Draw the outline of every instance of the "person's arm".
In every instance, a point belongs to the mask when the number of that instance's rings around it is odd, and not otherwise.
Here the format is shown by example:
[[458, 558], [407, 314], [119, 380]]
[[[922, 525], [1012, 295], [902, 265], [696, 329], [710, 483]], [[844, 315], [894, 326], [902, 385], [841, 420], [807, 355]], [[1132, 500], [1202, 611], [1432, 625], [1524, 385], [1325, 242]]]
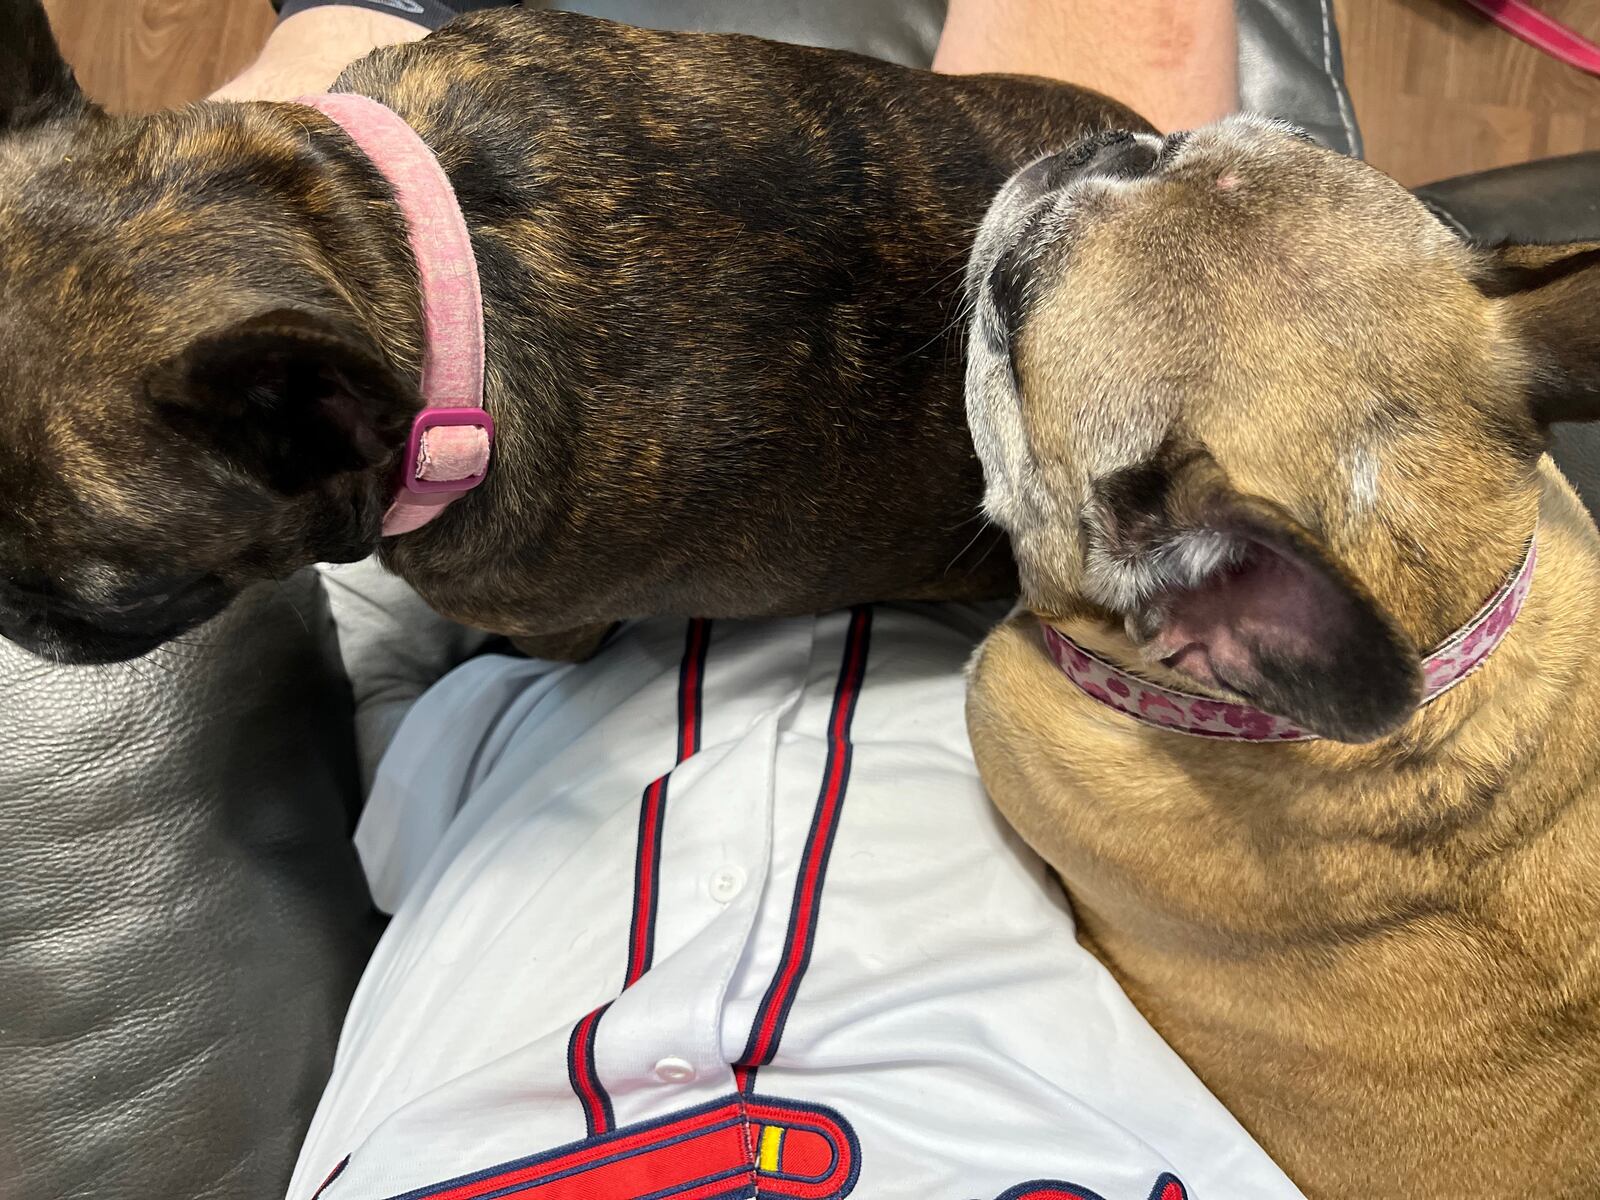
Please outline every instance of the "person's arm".
[[427, 26], [400, 17], [350, 5], [330, 4], [300, 11], [284, 18], [273, 31], [256, 63], [212, 95], [215, 100], [285, 100], [326, 90], [350, 63], [380, 47], [420, 39], [430, 31]]
[[1128, 105], [1163, 130], [1187, 129], [1213, 121], [1237, 109], [1237, 37], [1233, 0], [952, 0], [933, 69], [949, 73], [1003, 72], [1041, 75], [1092, 88]]

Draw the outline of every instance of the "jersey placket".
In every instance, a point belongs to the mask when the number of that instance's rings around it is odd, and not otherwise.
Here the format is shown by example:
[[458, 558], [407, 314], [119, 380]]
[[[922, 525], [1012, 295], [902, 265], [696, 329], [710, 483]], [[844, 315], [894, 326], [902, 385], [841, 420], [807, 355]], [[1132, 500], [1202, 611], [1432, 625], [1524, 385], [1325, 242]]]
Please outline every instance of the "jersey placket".
[[[745, 957], [769, 883], [778, 747], [783, 730], [806, 693], [817, 623], [805, 619], [760, 628], [718, 623], [710, 639], [698, 705], [699, 746], [671, 772], [664, 805], [652, 813], [648, 798], [641, 808], [641, 848], [654, 841], [657, 853], [640, 853], [640, 864], [653, 862], [655, 897], [649, 967], [606, 1010], [594, 1038], [595, 1073], [607, 1093], [614, 1128], [625, 1128], [734, 1097], [737, 1085], [724, 1050], [724, 1002], [729, 982]], [[759, 682], [718, 672], [719, 648], [731, 658], [753, 638], [759, 638], [764, 669]]]

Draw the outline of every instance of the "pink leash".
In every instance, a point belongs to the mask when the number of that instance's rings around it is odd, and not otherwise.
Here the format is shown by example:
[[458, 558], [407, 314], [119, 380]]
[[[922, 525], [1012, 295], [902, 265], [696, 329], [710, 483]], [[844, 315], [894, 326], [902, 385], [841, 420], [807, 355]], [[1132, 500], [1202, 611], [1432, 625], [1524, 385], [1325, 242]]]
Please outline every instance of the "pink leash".
[[420, 388], [424, 407], [414, 420], [392, 501], [383, 521], [384, 537], [418, 530], [486, 477], [494, 436], [494, 423], [483, 407], [485, 346], [481, 289], [470, 235], [451, 184], [431, 150], [401, 117], [385, 106], [364, 96], [342, 93], [302, 97], [298, 102], [319, 110], [339, 125], [388, 180], [408, 225], [411, 247], [419, 273], [424, 327], [424, 345]]
[[1570, 28], [1543, 13], [1524, 0], [1466, 0], [1504, 30], [1570, 66], [1600, 76], [1600, 47]]

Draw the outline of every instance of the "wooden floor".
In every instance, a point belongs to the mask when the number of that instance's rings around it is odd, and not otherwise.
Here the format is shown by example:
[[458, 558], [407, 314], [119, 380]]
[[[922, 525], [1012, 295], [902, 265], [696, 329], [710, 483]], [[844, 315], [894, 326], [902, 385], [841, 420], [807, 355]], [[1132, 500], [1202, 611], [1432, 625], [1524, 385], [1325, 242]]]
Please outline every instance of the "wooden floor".
[[56, 33], [85, 90], [116, 111], [147, 111], [199, 99], [253, 61], [275, 19], [269, 0], [44, 0]]
[[[1497, 30], [1460, 0], [1334, 0], [1343, 31], [1351, 91], [1372, 162], [1410, 184], [1540, 156], [1600, 148], [1600, 81], [1564, 66]], [[89, 92], [118, 110], [143, 110], [197, 99], [251, 60], [273, 20], [268, 0], [46, 0], [64, 46]], [[1545, 12], [1600, 40], [1600, 0], [1539, 0]]]
[[[1368, 160], [1411, 186], [1451, 175], [1547, 156], [1600, 148], [1600, 79], [1576, 71], [1505, 34], [1461, 0], [1336, 0], [1355, 111], [1366, 138]], [[1540, 9], [1594, 40], [1600, 41], [1600, 0], [1535, 0]]]

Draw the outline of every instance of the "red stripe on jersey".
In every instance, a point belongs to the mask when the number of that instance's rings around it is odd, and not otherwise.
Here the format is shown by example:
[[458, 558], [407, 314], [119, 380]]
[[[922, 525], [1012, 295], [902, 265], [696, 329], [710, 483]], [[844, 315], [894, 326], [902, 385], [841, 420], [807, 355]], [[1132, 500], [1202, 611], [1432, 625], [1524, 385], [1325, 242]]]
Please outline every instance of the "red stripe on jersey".
[[[632, 917], [622, 991], [632, 987], [653, 965], [657, 911], [659, 903], [661, 854], [671, 774], [670, 770], [647, 785], [641, 800]], [[712, 622], [698, 619], [688, 622], [679, 679], [675, 768], [699, 749], [703, 720], [703, 683]], [[591, 1136], [611, 1130], [614, 1126], [611, 1101], [595, 1066], [594, 1048], [604, 1007], [589, 1015], [574, 1029], [569, 1048], [569, 1071], [574, 1091], [583, 1107]], [[580, 1042], [583, 1054], [577, 1054]]]
[[[671, 771], [649, 784], [642, 799], [636, 865], [634, 910], [623, 990], [633, 986], [653, 964], [655, 929], [660, 886], [660, 861]], [[704, 672], [709, 643], [711, 622], [699, 619], [688, 622], [685, 648], [681, 662], [678, 696], [678, 736], [674, 769], [699, 750], [702, 722]]]
[[576, 1025], [569, 1040], [568, 1057], [569, 1081], [585, 1112], [586, 1126], [591, 1137], [611, 1131], [615, 1123], [611, 1102], [599, 1079], [594, 1056], [594, 1037], [599, 1023], [609, 1004], [590, 1013]]
[[[854, 715], [865, 676], [870, 643], [871, 608], [853, 610], [828, 727], [829, 750], [822, 785], [796, 888], [784, 953], [778, 970], [762, 1002], [740, 1066], [753, 1069], [772, 1061], [811, 956], [828, 864], [847, 790], [853, 754], [850, 738]], [[741, 1087], [753, 1087], [753, 1070], [742, 1078]]]
[[310, 1200], [318, 1200], [323, 1194], [342, 1174], [350, 1163], [350, 1156], [348, 1155], [338, 1163], [313, 1194]]
[[711, 625], [707, 620], [690, 621], [687, 637], [688, 642], [680, 672], [679, 706], [680, 714], [680, 734], [677, 761], [681, 763], [700, 749], [703, 695], [703, 682]]
[[634, 911], [630, 935], [629, 956], [624, 978], [624, 990], [637, 982], [653, 963], [656, 908], [659, 902], [659, 876], [661, 845], [669, 776], [662, 776], [648, 786], [642, 799], [636, 865]]

